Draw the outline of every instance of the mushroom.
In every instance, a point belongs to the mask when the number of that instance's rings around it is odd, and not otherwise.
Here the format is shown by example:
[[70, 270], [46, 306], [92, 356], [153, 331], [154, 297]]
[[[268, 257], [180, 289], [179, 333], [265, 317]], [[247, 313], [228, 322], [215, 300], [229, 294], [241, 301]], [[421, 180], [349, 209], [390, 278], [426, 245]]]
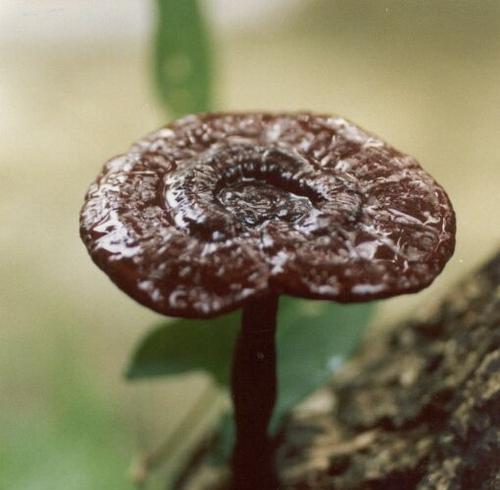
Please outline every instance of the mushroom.
[[231, 388], [237, 431], [232, 463], [234, 488], [274, 488], [267, 429], [276, 396], [275, 335], [278, 299], [281, 294], [347, 303], [370, 300], [419, 291], [433, 282], [455, 250], [455, 215], [445, 191], [421, 168], [416, 160], [341, 117], [303, 113], [217, 113], [188, 116], [168, 125], [138, 141], [128, 152], [109, 161], [87, 194], [81, 214], [81, 236], [93, 260], [122, 290], [144, 305], [164, 315], [192, 318], [209, 318], [242, 307], [242, 324], [233, 359]]

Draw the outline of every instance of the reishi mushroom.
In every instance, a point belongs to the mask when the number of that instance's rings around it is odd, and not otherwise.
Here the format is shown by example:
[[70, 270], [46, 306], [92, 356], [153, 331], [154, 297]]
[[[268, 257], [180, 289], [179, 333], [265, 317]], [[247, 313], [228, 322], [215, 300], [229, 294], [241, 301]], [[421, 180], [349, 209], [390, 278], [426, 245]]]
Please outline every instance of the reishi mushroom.
[[232, 372], [232, 395], [238, 436], [233, 456], [233, 487], [238, 488], [273, 488], [267, 428], [276, 397], [275, 334], [278, 299], [281, 294], [348, 303], [364, 301], [419, 291], [431, 283], [454, 252], [455, 240], [455, 214], [446, 193], [413, 157], [403, 154], [380, 139], [341, 117], [303, 113], [215, 113], [189, 116], [168, 125], [138, 141], [127, 153], [110, 160], [88, 191], [81, 214], [81, 236], [94, 262], [125, 292], [144, 305], [164, 315], [205, 319], [242, 307], [242, 326], [234, 354]]

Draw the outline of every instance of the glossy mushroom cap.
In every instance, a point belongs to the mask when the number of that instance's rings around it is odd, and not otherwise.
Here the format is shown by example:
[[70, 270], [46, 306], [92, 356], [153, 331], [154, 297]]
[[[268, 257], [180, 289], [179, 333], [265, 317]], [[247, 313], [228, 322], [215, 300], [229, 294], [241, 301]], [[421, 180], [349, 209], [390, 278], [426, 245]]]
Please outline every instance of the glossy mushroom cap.
[[341, 117], [314, 114], [218, 113], [185, 117], [153, 133], [132, 146], [129, 152], [110, 160], [88, 192], [81, 214], [81, 236], [94, 261], [120, 288], [141, 303], [165, 315], [188, 317], [211, 317], [240, 307], [246, 300], [268, 294], [281, 294], [346, 302], [363, 301], [417, 291], [432, 283], [454, 251], [455, 216], [446, 192], [411, 158]]

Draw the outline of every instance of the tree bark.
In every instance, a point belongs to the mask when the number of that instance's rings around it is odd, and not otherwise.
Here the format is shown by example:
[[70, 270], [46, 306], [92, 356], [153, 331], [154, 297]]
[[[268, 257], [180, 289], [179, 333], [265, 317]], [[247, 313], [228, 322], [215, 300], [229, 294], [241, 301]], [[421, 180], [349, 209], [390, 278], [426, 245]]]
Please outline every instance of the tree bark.
[[[293, 411], [277, 440], [276, 466], [282, 490], [331, 490], [500, 490], [500, 251], [484, 267], [464, 280], [432, 312], [423, 304], [422, 315], [392, 329], [380, 338], [370, 342], [359, 355], [326, 386]], [[227, 469], [211, 467], [202, 456], [184, 475], [183, 483], [176, 487], [183, 490], [227, 489]]]

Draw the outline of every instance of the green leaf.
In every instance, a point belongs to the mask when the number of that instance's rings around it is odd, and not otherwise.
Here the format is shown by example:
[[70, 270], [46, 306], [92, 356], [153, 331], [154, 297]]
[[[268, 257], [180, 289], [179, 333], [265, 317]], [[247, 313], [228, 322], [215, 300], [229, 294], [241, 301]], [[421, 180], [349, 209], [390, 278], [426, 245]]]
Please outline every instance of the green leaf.
[[154, 41], [153, 65], [155, 82], [160, 97], [170, 114], [176, 117], [191, 113], [210, 111], [211, 107], [211, 71], [209, 37], [197, 0], [157, 0], [157, 26]]
[[[270, 429], [271, 434], [276, 434], [286, 414], [298, 403], [315, 390], [326, 384], [333, 374], [355, 351], [374, 311], [375, 303], [369, 303], [350, 305], [343, 305], [331, 302], [309, 301], [283, 296], [280, 301], [278, 338], [278, 372], [279, 394]], [[210, 457], [214, 464], [225, 464], [230, 457], [235, 433], [234, 422], [229, 413], [223, 413], [218, 426], [218, 441]]]
[[328, 301], [314, 301], [283, 297], [280, 303], [280, 324], [277, 335], [279, 396], [270, 430], [276, 430], [283, 417], [289, 410], [313, 391], [326, 383], [332, 375], [352, 354], [358, 345], [367, 326], [374, 308], [374, 303], [343, 305]]
[[215, 431], [217, 436], [216, 441], [208, 456], [210, 463], [216, 466], [218, 465], [222, 465], [228, 462], [231, 456], [236, 435], [234, 420], [232, 413], [229, 411], [225, 411], [220, 415]]
[[177, 375], [195, 371], [204, 371], [210, 374], [216, 382], [223, 386], [227, 386], [229, 381], [232, 352], [240, 321], [239, 311], [231, 314], [208, 320], [175, 320], [161, 325], [149, 333], [140, 343], [132, 358], [130, 365], [126, 372], [126, 377], [131, 380], [169, 375]]
[[[331, 302], [301, 300], [289, 297], [282, 297], [280, 303], [277, 340], [278, 346], [278, 372], [279, 394], [277, 404], [271, 425], [271, 432], [276, 433], [283, 418], [291, 408], [313, 391], [328, 382], [334, 372], [355, 350], [368, 324], [374, 308], [374, 303], [343, 305]], [[137, 349], [126, 374], [130, 380], [168, 375], [177, 375], [200, 370], [209, 373], [216, 382], [228, 390], [232, 353], [240, 321], [240, 313], [233, 313], [210, 320], [177, 320], [163, 324], [145, 336]], [[215, 462], [224, 463], [230, 455], [234, 433], [232, 417], [224, 414], [219, 427], [219, 443], [212, 455]]]
[[[344, 306], [333, 302], [309, 301], [282, 296], [280, 304], [277, 339], [279, 398], [275, 415], [278, 420], [292, 407], [311, 392], [326, 382], [332, 374], [352, 353], [358, 344], [373, 311], [373, 303]], [[209, 320], [175, 320], [162, 324], [147, 334], [140, 343], [133, 356], [126, 374], [128, 380], [182, 374], [194, 371], [207, 371], [219, 385], [227, 388], [229, 384], [232, 353], [240, 322], [240, 312], [236, 312]]]

